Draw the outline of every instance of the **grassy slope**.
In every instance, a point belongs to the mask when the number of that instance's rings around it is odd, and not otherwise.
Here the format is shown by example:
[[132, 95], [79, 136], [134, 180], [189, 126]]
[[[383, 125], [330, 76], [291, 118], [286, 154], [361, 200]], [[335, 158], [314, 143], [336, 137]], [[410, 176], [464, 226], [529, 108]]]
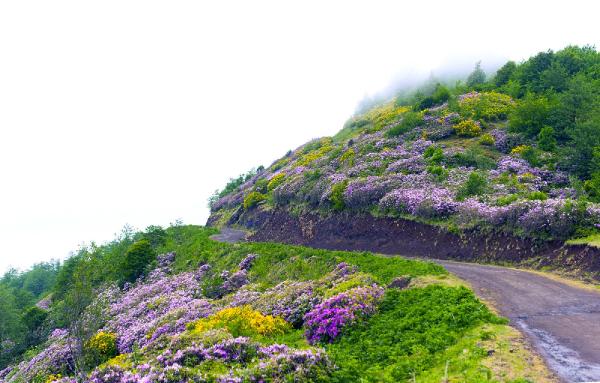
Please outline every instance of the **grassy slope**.
[[[194, 268], [197, 264], [207, 262], [214, 266], [216, 270], [231, 269], [248, 253], [260, 254], [250, 273], [250, 281], [265, 289], [287, 279], [298, 280], [318, 279], [331, 270], [335, 264], [344, 261], [359, 267], [360, 271], [371, 274], [375, 280], [384, 285], [397, 276], [406, 275], [413, 277], [413, 288], [401, 291], [388, 289], [381, 311], [364, 324], [348, 331], [340, 341], [325, 347], [339, 369], [332, 380], [342, 382], [359, 381], [371, 382], [382, 381], [405, 381], [415, 376], [417, 381], [439, 382], [447, 372], [450, 381], [472, 382], [491, 381], [507, 381], [523, 377], [538, 382], [548, 381], [548, 374], [540, 360], [531, 354], [524, 343], [504, 321], [496, 317], [464, 287], [439, 266], [429, 263], [362, 253], [320, 250], [297, 246], [263, 243], [222, 244], [208, 239], [216, 230], [190, 226], [179, 228], [180, 235], [170, 235], [164, 250], [177, 251], [176, 267], [179, 271]], [[275, 340], [297, 347], [306, 346], [300, 329]], [[496, 350], [490, 356], [487, 350]]]

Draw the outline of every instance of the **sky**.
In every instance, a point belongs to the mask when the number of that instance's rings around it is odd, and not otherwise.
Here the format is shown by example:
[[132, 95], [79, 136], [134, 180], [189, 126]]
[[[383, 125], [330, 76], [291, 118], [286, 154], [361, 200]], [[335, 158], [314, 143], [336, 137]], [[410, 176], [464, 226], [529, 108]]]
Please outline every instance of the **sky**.
[[64, 258], [83, 243], [108, 241], [126, 224], [141, 229], [153, 224], [166, 226], [179, 219], [188, 224], [204, 224], [208, 216], [207, 198], [231, 178], [255, 166], [268, 164], [310, 139], [334, 134], [352, 114], [360, 99], [387, 87], [393, 79], [426, 77], [440, 68], [455, 67], [468, 71], [481, 58], [484, 66], [510, 59], [519, 61], [545, 49], [559, 49], [569, 44], [600, 46], [600, 29], [597, 22], [600, 4], [592, 1], [450, 1], [200, 1], [108, 0], [100, 1], [30, 0], [0, 2], [0, 273], [12, 266], [23, 270], [39, 261]]

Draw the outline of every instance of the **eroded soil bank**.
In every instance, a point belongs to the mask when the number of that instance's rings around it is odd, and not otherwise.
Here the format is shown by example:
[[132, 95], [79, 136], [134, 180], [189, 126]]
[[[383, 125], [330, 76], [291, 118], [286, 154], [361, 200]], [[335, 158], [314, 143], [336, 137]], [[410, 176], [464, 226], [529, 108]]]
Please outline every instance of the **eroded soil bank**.
[[[368, 214], [356, 214], [346, 212], [324, 216], [314, 213], [305, 213], [294, 215], [283, 209], [266, 210], [256, 209], [251, 211], [233, 215], [228, 224], [238, 224], [251, 229], [255, 232], [249, 239], [255, 241], [269, 241], [303, 245], [326, 249], [371, 251], [380, 253], [496, 264], [505, 265], [524, 266], [537, 269], [551, 269], [589, 279], [600, 281], [600, 249], [582, 245], [568, 245], [555, 241], [545, 242], [498, 233], [481, 233], [474, 231], [458, 234], [449, 232], [442, 228], [416, 222], [410, 220], [375, 217]], [[208, 221], [208, 225], [213, 224], [217, 218], [213, 216]]]

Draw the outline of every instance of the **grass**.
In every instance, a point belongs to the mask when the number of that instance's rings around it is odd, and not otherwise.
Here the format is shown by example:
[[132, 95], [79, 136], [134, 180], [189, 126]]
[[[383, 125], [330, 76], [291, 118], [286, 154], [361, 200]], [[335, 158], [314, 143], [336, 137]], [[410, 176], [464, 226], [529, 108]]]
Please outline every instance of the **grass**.
[[573, 245], [586, 245], [594, 247], [600, 248], [600, 234], [594, 234], [589, 236], [581, 238], [573, 239], [566, 241], [566, 244]]

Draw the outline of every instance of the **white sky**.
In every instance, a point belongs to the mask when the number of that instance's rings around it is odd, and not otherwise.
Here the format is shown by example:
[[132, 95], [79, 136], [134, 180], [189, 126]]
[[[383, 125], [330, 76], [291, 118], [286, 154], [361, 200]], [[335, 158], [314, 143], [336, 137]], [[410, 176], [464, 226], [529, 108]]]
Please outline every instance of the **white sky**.
[[600, 47], [599, 4], [593, 1], [506, 1], [498, 2], [418, 1], [162, 1], [8, 0], [0, 1], [0, 273], [10, 265], [24, 268], [38, 261], [65, 257], [82, 242], [109, 240], [126, 222], [140, 229], [152, 224], [167, 225], [179, 218], [186, 223], [203, 224], [207, 217], [206, 198], [229, 178], [260, 164], [266, 164], [312, 138], [336, 133], [361, 98], [386, 86], [394, 76], [410, 73], [422, 76], [449, 62], [471, 65], [479, 59], [506, 58], [521, 60], [541, 50], [558, 49], [568, 44], [593, 44]]

